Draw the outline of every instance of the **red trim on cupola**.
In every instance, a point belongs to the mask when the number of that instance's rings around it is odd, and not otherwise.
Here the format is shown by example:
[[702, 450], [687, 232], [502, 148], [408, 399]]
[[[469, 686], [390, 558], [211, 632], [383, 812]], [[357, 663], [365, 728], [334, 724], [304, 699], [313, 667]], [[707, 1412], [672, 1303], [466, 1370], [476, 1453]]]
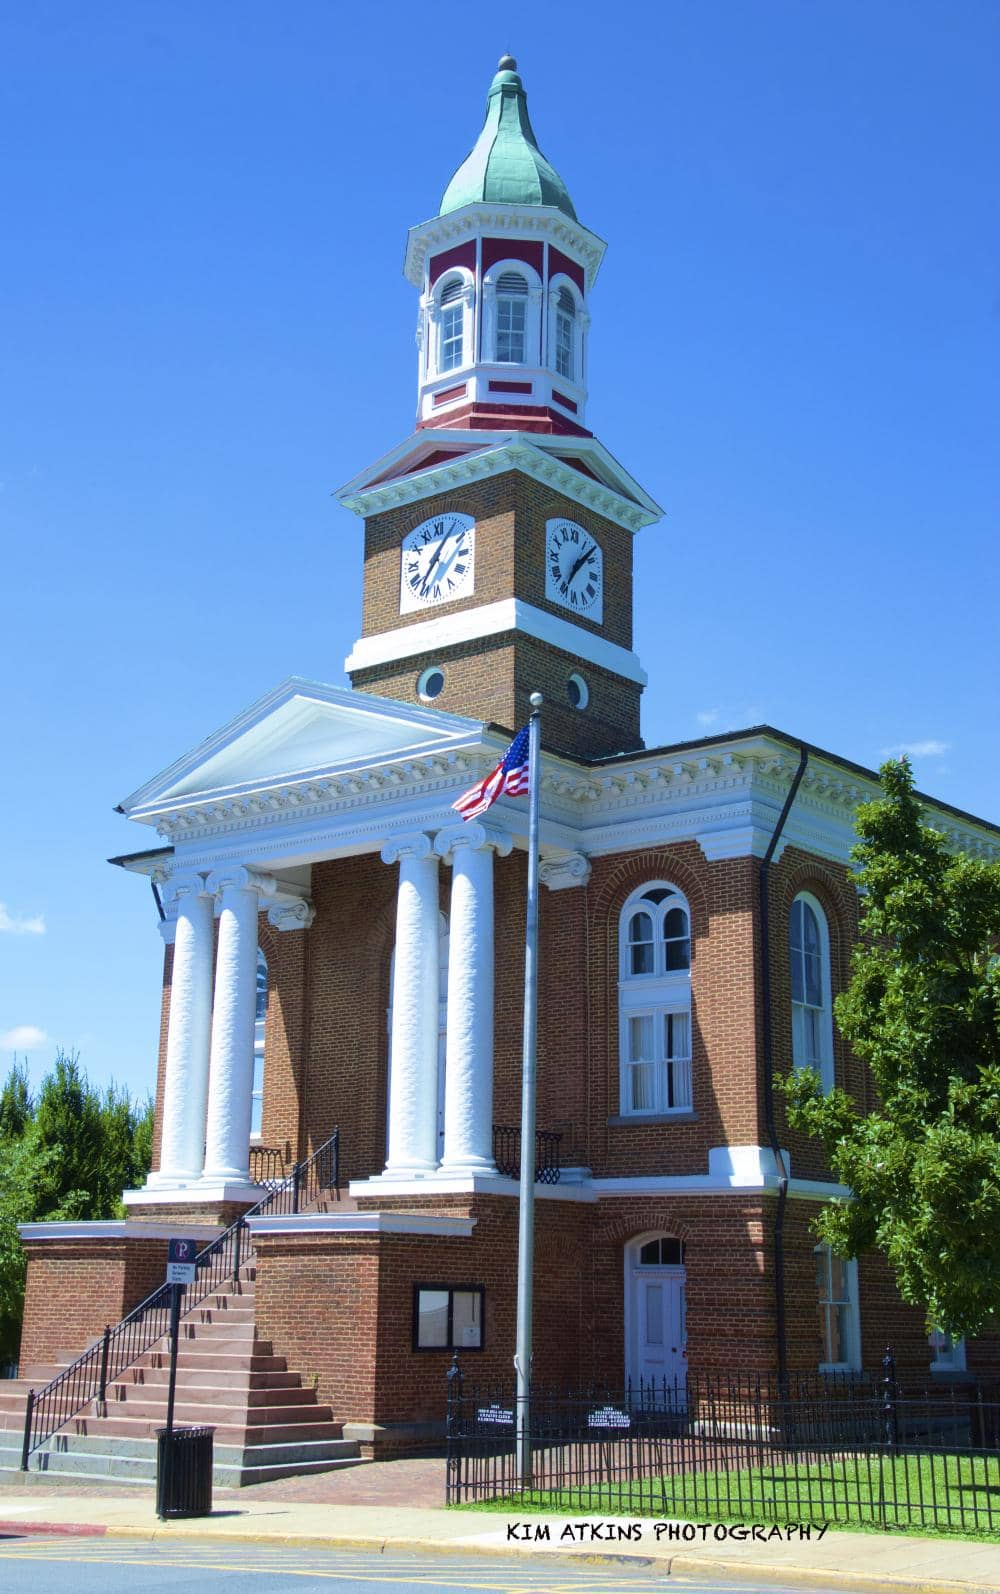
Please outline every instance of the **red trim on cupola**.
[[427, 429], [440, 426], [457, 427], [473, 430], [514, 430], [529, 433], [561, 434], [588, 437], [593, 437], [593, 433], [550, 407], [503, 403], [498, 401], [487, 404], [476, 402], [461, 405], [442, 414], [418, 420], [417, 429]]
[[553, 400], [570, 411], [575, 414], [579, 411], [577, 403], [561, 393], [553, 389], [551, 395]]
[[533, 389], [532, 382], [502, 381], [490, 380], [488, 386], [490, 392], [531, 395]]
[[583, 268], [558, 250], [550, 245], [549, 254], [549, 275], [550, 279], [558, 274], [566, 274], [578, 287], [581, 293], [585, 295], [585, 278]]
[[467, 391], [467, 383], [462, 384], [436, 392], [433, 396], [432, 402], [435, 407], [445, 404], [465, 395]]
[[464, 267], [474, 274], [476, 261], [476, 247], [474, 241], [469, 241], [433, 257], [428, 263], [429, 279], [431, 288], [445, 271], [457, 267]]
[[543, 245], [539, 242], [511, 237], [503, 238], [482, 238], [482, 270], [484, 275], [496, 262], [507, 259], [517, 259], [531, 265], [541, 278], [543, 267]]

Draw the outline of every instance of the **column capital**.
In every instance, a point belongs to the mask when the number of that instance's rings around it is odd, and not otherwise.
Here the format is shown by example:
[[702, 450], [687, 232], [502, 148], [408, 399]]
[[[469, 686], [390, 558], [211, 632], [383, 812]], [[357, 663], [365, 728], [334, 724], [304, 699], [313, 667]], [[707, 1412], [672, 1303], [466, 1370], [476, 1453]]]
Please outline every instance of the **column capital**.
[[315, 918], [315, 907], [308, 898], [302, 898], [290, 900], [286, 898], [271, 905], [267, 915], [269, 924], [279, 931], [287, 932], [310, 928]]
[[584, 886], [590, 878], [591, 870], [591, 860], [583, 853], [575, 852], [567, 855], [546, 857], [540, 861], [539, 880], [551, 891]]
[[194, 870], [179, 870], [164, 876], [161, 886], [161, 897], [165, 908], [173, 906], [186, 897], [195, 897], [213, 894], [205, 879], [204, 875]]
[[381, 860], [390, 866], [405, 857], [424, 859], [431, 854], [431, 839], [425, 832], [411, 832], [392, 838], [385, 843], [381, 850]]
[[448, 826], [437, 833], [434, 843], [435, 850], [442, 858], [446, 858], [463, 849], [479, 851], [492, 848], [500, 857], [506, 857], [512, 851], [513, 839], [508, 833], [476, 820], [471, 820]]
[[207, 890], [215, 896], [229, 889], [248, 890], [254, 891], [261, 897], [269, 898], [275, 896], [277, 889], [277, 881], [271, 876], [241, 864], [223, 865], [207, 874]]

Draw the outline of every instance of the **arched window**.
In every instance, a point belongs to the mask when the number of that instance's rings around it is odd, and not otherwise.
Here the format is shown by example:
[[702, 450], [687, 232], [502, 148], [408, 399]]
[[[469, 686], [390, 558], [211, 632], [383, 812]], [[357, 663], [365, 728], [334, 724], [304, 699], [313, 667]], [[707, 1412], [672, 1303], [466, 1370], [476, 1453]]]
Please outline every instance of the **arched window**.
[[623, 908], [620, 926], [620, 956], [619, 979], [621, 1107], [622, 1115], [663, 1115], [689, 1111], [692, 1107], [690, 960], [690, 920], [687, 902], [675, 888], [665, 883], [649, 883], [634, 891]]
[[456, 275], [445, 279], [439, 294], [438, 358], [437, 363], [438, 371], [442, 373], [459, 368], [464, 362], [464, 340], [465, 284], [461, 276]]
[[818, 901], [807, 893], [800, 893], [793, 901], [789, 926], [789, 941], [792, 1020], [792, 1055], [795, 1068], [815, 1068], [820, 1074], [824, 1091], [829, 1091], [833, 1084], [833, 1045], [829, 942], [829, 933], [825, 915]]
[[528, 283], [518, 271], [504, 271], [499, 277], [496, 284], [496, 359], [498, 363], [525, 363], [526, 353], [528, 294]]
[[564, 286], [558, 290], [555, 311], [555, 364], [558, 375], [569, 380], [575, 380], [575, 334], [576, 304], [572, 294], [568, 288]]
[[265, 1052], [265, 1037], [269, 987], [268, 966], [264, 952], [258, 947], [256, 978], [256, 1000], [254, 1042], [253, 1078], [251, 1097], [251, 1134], [259, 1137], [262, 1129], [262, 1118]]

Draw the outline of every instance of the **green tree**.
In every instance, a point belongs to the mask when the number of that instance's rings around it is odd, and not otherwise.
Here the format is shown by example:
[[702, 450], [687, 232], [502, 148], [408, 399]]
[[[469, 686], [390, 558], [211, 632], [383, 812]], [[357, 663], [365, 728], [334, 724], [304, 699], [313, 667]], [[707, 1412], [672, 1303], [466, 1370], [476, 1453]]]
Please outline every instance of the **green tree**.
[[34, 1106], [30, 1093], [26, 1063], [19, 1065], [16, 1058], [0, 1094], [0, 1140], [20, 1137], [25, 1131], [33, 1116]]
[[853, 951], [851, 985], [834, 1003], [838, 1027], [857, 1055], [869, 1065], [879, 1097], [875, 1111], [865, 1116], [842, 1089], [823, 1094], [815, 1071], [796, 1072], [785, 1084], [791, 1124], [822, 1139], [833, 1173], [853, 1191], [853, 1200], [823, 1207], [816, 1231], [842, 1257], [877, 1248], [889, 1259], [903, 1298], [924, 1308], [928, 1326], [959, 1336], [995, 1330], [1000, 1319], [1000, 932], [1000, 864], [948, 854], [942, 835], [924, 823], [909, 764], [904, 760], [886, 762], [880, 771], [883, 797], [859, 807], [854, 857], [862, 890], [862, 942]]

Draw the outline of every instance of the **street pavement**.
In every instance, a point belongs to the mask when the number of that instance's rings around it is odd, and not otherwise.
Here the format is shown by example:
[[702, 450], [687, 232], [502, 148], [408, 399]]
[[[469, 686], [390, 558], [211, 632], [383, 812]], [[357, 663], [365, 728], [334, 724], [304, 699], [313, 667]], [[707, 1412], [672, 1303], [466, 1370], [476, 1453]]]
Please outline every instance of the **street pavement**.
[[[995, 1594], [1000, 1590], [1000, 1544], [915, 1536], [811, 1530], [810, 1534], [717, 1539], [715, 1525], [697, 1526], [693, 1539], [682, 1525], [617, 1519], [514, 1515], [443, 1509], [444, 1461], [424, 1458], [366, 1464], [308, 1478], [289, 1479], [244, 1490], [216, 1490], [212, 1516], [161, 1523], [155, 1514], [152, 1488], [91, 1485], [27, 1474], [0, 1483], [0, 1550], [5, 1562], [0, 1588], [40, 1592], [60, 1583], [13, 1582], [13, 1573], [30, 1578], [36, 1561], [53, 1571], [51, 1534], [60, 1535], [54, 1550], [83, 1565], [117, 1566], [114, 1555], [172, 1552], [182, 1556], [235, 1554], [240, 1546], [321, 1557], [318, 1563], [282, 1573], [304, 1594], [303, 1575], [350, 1585], [350, 1576], [329, 1568], [331, 1552], [364, 1551], [361, 1561], [344, 1565], [358, 1584], [426, 1588], [570, 1588], [556, 1579], [577, 1572], [587, 1589], [601, 1590], [600, 1574], [618, 1591], [670, 1580], [672, 1587], [787, 1588], [881, 1589], [890, 1594]], [[386, 1569], [414, 1551], [443, 1567], [442, 1555], [452, 1562], [448, 1578], [386, 1576]], [[172, 1562], [178, 1581], [161, 1586], [183, 1589], [187, 1563]], [[485, 1573], [500, 1556], [506, 1569], [499, 1584]], [[142, 1578], [144, 1594], [153, 1587], [149, 1566]], [[486, 1581], [470, 1582], [469, 1565], [476, 1567]], [[80, 1594], [99, 1587], [75, 1578]], [[544, 1566], [542, 1586], [530, 1579]]]

